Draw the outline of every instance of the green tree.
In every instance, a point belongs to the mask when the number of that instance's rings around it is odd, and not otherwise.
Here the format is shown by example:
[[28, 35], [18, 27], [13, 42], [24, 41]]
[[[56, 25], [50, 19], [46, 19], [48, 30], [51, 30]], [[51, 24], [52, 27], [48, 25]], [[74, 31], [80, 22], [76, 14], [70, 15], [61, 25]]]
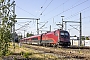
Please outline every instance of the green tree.
[[0, 18], [2, 19], [0, 25], [0, 55], [3, 56], [1, 55], [6, 55], [8, 52], [9, 43], [11, 39], [11, 30], [13, 23], [15, 23], [16, 22], [15, 17], [16, 19], [16, 15], [12, 15], [11, 13], [13, 12], [10, 11], [11, 7], [10, 9], [11, 5], [10, 0], [0, 0]]
[[34, 34], [31, 34], [27, 33], [26, 35], [27, 37], [34, 36]]
[[18, 35], [19, 39], [22, 39], [22, 35]]
[[85, 40], [85, 36], [82, 36], [81, 39], [84, 40]]
[[11, 35], [9, 30], [7, 30], [9, 29], [5, 30], [6, 27], [2, 27], [4, 28], [0, 28], [0, 51], [1, 55], [6, 55], [7, 51], [8, 53], [8, 49], [9, 43], [8, 42], [10, 41]]
[[89, 40], [88, 36], [87, 38], [86, 36], [86, 40]]

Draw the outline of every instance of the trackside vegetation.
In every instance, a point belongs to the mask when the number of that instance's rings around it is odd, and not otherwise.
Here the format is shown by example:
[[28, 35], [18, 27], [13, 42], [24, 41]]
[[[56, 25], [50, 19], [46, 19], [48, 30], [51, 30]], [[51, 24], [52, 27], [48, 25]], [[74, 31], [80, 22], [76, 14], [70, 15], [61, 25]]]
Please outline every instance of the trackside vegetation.
[[4, 56], [8, 53], [8, 49], [10, 40], [12, 40], [11, 35], [11, 29], [13, 25], [14, 22], [16, 22], [15, 19], [16, 15], [14, 16], [10, 10], [12, 5], [10, 2], [10, 0], [0, 0], [0, 56], [1, 56], [5, 55]]

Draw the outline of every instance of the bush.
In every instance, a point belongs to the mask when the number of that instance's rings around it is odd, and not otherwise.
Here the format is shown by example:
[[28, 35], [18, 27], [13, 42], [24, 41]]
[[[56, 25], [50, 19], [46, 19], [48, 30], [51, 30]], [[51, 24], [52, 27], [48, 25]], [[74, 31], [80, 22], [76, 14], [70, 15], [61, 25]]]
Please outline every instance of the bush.
[[25, 58], [29, 58], [29, 53], [24, 53], [23, 56]]

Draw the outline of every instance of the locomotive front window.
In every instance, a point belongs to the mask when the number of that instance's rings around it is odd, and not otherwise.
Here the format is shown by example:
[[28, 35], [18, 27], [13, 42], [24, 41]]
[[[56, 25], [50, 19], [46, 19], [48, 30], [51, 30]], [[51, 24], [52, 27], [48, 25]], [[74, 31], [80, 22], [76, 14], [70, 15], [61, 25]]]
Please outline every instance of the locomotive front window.
[[68, 36], [68, 33], [65, 33], [66, 36]]
[[68, 37], [69, 35], [67, 31], [62, 31], [61, 30], [60, 35], [64, 37]]
[[61, 31], [61, 35], [64, 35], [63, 31], [62, 33]]

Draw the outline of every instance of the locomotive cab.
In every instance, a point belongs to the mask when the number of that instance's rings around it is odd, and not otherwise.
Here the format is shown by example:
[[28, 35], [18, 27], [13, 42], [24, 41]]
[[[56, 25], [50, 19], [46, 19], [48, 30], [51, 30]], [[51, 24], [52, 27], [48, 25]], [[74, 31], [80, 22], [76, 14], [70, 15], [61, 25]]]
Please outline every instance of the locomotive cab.
[[70, 40], [70, 36], [68, 32], [69, 31], [65, 31], [61, 30], [60, 33], [59, 40], [60, 38], [59, 45], [68, 46], [70, 46], [71, 45]]

